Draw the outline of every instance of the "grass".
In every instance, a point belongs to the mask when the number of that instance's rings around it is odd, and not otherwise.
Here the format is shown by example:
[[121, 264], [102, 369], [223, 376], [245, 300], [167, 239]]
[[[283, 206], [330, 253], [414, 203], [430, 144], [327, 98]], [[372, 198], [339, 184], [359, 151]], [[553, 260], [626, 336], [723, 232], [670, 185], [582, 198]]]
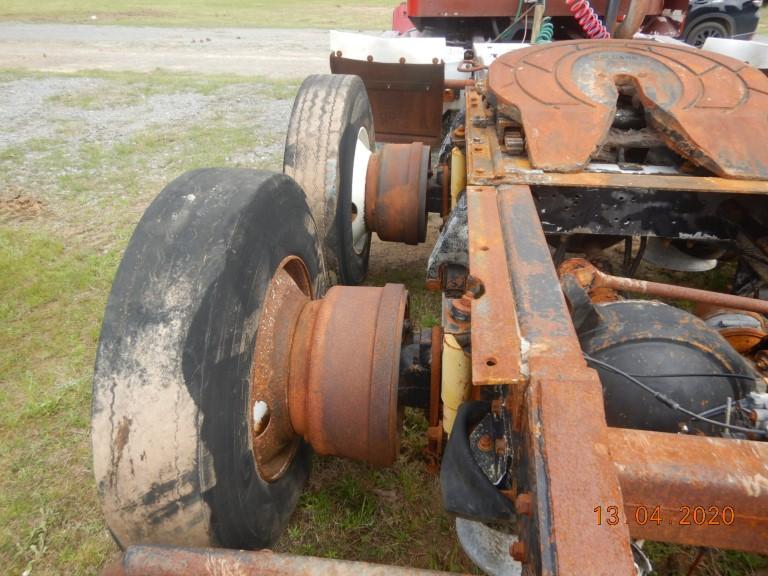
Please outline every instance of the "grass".
[[35, 0], [4, 0], [0, 7], [0, 20], [11, 21], [83, 23], [172, 26], [215, 26], [348, 29], [379, 30], [389, 29], [392, 11], [397, 3], [390, 0], [313, 0], [284, 0], [277, 2], [266, 0], [220, 0], [213, 2], [206, 0]]
[[8, 574], [31, 570], [35, 573], [90, 574], [114, 548], [99, 516], [90, 466], [90, 381], [100, 316], [119, 255], [115, 250], [102, 255], [88, 250], [69, 249], [61, 242], [41, 233], [0, 228], [0, 435], [0, 563]]
[[768, 35], [768, 6], [764, 6], [760, 11], [760, 19], [758, 24], [757, 33], [758, 34]]

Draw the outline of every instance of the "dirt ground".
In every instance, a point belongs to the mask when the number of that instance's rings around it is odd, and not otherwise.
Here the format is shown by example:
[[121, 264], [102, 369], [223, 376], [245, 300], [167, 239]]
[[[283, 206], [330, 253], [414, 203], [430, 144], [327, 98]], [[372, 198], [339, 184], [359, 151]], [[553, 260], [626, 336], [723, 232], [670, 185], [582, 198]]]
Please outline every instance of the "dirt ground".
[[210, 29], [43, 24], [0, 23], [0, 68], [20, 68], [43, 71], [72, 72], [83, 70], [123, 70], [145, 72], [160, 69], [171, 71], [210, 74], [242, 74], [276, 79], [302, 78], [309, 74], [328, 72], [328, 31], [257, 28], [232, 28]]

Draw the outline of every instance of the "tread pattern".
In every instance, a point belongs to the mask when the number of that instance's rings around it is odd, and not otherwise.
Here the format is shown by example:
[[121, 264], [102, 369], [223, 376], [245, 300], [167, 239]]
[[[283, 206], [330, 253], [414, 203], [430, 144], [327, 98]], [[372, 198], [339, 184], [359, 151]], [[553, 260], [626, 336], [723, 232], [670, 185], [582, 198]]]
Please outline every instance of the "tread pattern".
[[[293, 178], [303, 189], [318, 229], [318, 235], [323, 245], [327, 269], [341, 283], [358, 283], [364, 278], [355, 278], [348, 261], [356, 256], [351, 249], [351, 222], [348, 214], [339, 214], [344, 201], [340, 196], [344, 193], [343, 173], [345, 160], [343, 146], [351, 130], [355, 132], [352, 136], [356, 138], [355, 124], [363, 120], [367, 125], [371, 140], [375, 141], [370, 107], [363, 82], [359, 77], [348, 75], [311, 75], [304, 80], [295, 99], [286, 139], [283, 172]], [[350, 237], [346, 239], [342, 225], [349, 225]], [[362, 258], [367, 268], [367, 247]]]

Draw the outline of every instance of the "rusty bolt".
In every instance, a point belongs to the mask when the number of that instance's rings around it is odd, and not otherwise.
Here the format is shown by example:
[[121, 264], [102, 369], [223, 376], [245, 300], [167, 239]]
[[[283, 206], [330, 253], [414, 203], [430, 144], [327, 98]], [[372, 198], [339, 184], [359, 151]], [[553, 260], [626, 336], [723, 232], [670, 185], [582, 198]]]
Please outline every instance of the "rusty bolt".
[[493, 446], [493, 441], [489, 435], [485, 434], [480, 437], [477, 444], [478, 449], [483, 452], [488, 452], [492, 450]]
[[500, 438], [495, 440], [495, 451], [497, 455], [502, 456], [506, 453], [507, 447], [507, 442], [505, 438]]
[[533, 506], [533, 495], [529, 492], [525, 492], [518, 495], [515, 500], [515, 508], [517, 513], [523, 515], [529, 516], [532, 514]]
[[522, 563], [525, 559], [526, 548], [524, 543], [520, 541], [515, 541], [510, 547], [509, 552], [511, 557], [515, 560]]
[[474, 296], [471, 293], [467, 292], [460, 298], [452, 300], [450, 312], [451, 316], [458, 322], [465, 322], [469, 320], [471, 316], [471, 303]]

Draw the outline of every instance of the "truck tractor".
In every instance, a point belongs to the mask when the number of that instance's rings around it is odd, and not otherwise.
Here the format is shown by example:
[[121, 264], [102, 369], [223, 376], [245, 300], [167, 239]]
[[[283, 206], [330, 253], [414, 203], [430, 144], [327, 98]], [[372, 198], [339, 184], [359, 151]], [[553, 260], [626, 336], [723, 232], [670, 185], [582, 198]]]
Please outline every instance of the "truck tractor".
[[[476, 42], [459, 48], [440, 38], [378, 38], [333, 34], [329, 74], [309, 76], [298, 91], [288, 127], [282, 173], [217, 167], [187, 172], [166, 186], [142, 216], [122, 258], [105, 311], [95, 367], [92, 421], [94, 471], [107, 526], [125, 554], [104, 573], [121, 575], [322, 574], [421, 574], [420, 570], [266, 552], [286, 527], [309, 475], [313, 453], [354, 459], [379, 467], [397, 465], [404, 407], [422, 408], [427, 418], [427, 464], [439, 475], [443, 508], [455, 518], [457, 538], [470, 559], [487, 574], [634, 576], [652, 571], [641, 542], [648, 540], [768, 553], [768, 76], [757, 68], [727, 55], [633, 35], [651, 3], [636, 0], [625, 9], [610, 1], [606, 11], [631, 24], [620, 36], [522, 44]], [[441, 300], [440, 325], [423, 329], [410, 323], [408, 293], [403, 285], [364, 286], [372, 239], [414, 245], [426, 241], [429, 215], [440, 224], [423, 281]], [[732, 261], [729, 287], [718, 291], [640, 277], [641, 261], [690, 274]], [[502, 2], [424, 2], [421, 8], [496, 6]], [[608, 36], [620, 25], [609, 15]]]

